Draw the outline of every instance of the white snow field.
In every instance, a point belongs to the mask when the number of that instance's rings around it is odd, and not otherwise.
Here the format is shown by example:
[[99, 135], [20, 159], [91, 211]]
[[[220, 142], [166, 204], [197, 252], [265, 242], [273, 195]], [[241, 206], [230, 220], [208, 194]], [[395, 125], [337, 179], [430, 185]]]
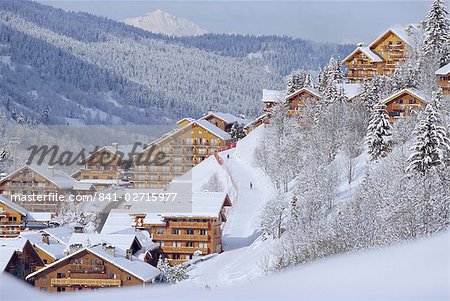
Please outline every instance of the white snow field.
[[[298, 300], [355, 301], [366, 300], [370, 301], [405, 300], [430, 301], [450, 301], [449, 278], [450, 231], [446, 231], [430, 237], [387, 248], [332, 257], [253, 281], [225, 288], [213, 288], [209, 289], [176, 285], [170, 287], [159, 285], [144, 287], [99, 290], [98, 292], [52, 295], [41, 293], [20, 281], [7, 276], [5, 273], [0, 275], [0, 301], [19, 300], [108, 300], [112, 301], [121, 300], [215, 300]], [[246, 272], [242, 272], [243, 278]]]

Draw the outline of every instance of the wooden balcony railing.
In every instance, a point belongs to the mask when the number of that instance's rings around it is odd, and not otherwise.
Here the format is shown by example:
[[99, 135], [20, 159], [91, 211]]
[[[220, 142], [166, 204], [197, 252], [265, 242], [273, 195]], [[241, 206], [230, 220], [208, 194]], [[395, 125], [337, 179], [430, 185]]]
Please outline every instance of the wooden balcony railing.
[[168, 253], [173, 253], [188, 254], [192, 254], [196, 251], [198, 250], [202, 252], [203, 255], [208, 254], [209, 254], [209, 250], [208, 248], [188, 247], [181, 247], [165, 246], [161, 246], [163, 252]]
[[209, 226], [208, 222], [169, 222], [170, 225], [174, 228], [182, 228], [180, 229], [187, 228], [191, 229], [193, 228], [198, 229], [196, 228], [207, 229]]
[[116, 286], [121, 286], [121, 280], [113, 279], [88, 279], [66, 278], [54, 278], [52, 279], [51, 280], [51, 285], [54, 286], [81, 286], [96, 287], [100, 287], [109, 286], [107, 287]]
[[163, 240], [180, 241], [207, 241], [211, 238], [210, 237], [209, 235], [196, 235], [176, 234], [154, 234], [152, 238], [155, 240], [160, 240], [165, 241]]

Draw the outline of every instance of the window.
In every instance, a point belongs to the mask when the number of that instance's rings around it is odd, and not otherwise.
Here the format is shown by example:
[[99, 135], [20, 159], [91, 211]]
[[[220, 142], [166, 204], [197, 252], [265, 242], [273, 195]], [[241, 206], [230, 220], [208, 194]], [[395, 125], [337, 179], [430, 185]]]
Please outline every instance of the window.
[[410, 99], [409, 102], [409, 104], [414, 104], [417, 102], [413, 99]]
[[116, 275], [112, 273], [110, 273], [107, 275], [108, 279], [116, 279]]
[[83, 179], [89, 179], [89, 176], [83, 176]]
[[203, 248], [206, 249], [207, 247], [207, 243], [203, 242], [200, 242], [199, 244], [199, 248]]
[[98, 176], [93, 176], [93, 179], [98, 179]]
[[156, 234], [164, 234], [165, 232], [165, 228], [157, 228], [156, 230]]
[[186, 247], [193, 247], [193, 245], [194, 247], [193, 242], [186, 242]]
[[57, 273], [57, 278], [65, 278], [65, 273]]
[[65, 290], [65, 287], [57, 287], [57, 292], [65, 292], [66, 288]]
[[202, 229], [200, 231], [199, 229], [199, 234], [202, 235], [207, 235], [207, 230], [203, 229]]
[[180, 234], [181, 233], [180, 229], [172, 229], [172, 234]]
[[192, 229], [187, 229], [186, 232], [187, 235], [193, 235], [194, 234], [194, 230]]
[[403, 99], [398, 99], [397, 102], [399, 104], [403, 104]]
[[173, 254], [173, 259], [177, 260], [181, 259], [181, 258], [180, 254]]
[[127, 281], [131, 281], [132, 279], [131, 275], [130, 277], [129, 275], [127, 278]]
[[181, 242], [174, 241], [173, 243], [172, 241], [172, 247], [181, 247]]

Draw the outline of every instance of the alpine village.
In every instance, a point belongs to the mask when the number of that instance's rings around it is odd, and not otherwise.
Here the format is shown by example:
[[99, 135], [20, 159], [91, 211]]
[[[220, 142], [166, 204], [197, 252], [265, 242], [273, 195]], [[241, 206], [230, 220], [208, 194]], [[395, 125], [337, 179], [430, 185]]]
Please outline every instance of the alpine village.
[[[399, 170], [403, 168], [394, 158], [397, 140], [412, 141], [411, 155], [408, 148], [401, 148], [407, 155], [405, 171], [407, 179], [437, 178], [450, 162], [450, 150], [446, 112], [450, 95], [450, 27], [443, 1], [435, 0], [425, 20], [420, 23], [389, 27], [370, 43], [360, 43], [344, 58], [331, 58], [327, 66], [317, 72], [301, 70], [289, 76], [285, 90], [263, 89], [261, 96], [261, 115], [255, 118], [212, 110], [197, 120], [187, 116], [176, 123], [172, 130], [145, 145], [122, 144], [117, 140], [101, 147], [82, 160], [79, 170], [69, 174], [58, 166], [21, 162], [12, 172], [2, 175], [0, 182], [0, 269], [45, 292], [69, 292], [118, 287], [157, 285], [162, 282], [175, 283], [189, 279], [189, 270], [199, 262], [206, 261], [224, 252], [224, 230], [234, 217], [233, 208], [246, 202], [245, 194], [223, 188], [224, 182], [211, 170], [201, 176], [209, 181], [197, 191], [188, 188], [196, 183], [195, 171], [211, 163], [227, 170], [227, 161], [235, 160], [233, 151], [244, 145], [247, 138], [261, 129], [268, 130], [264, 140], [279, 139], [275, 146], [264, 146], [254, 157], [279, 192], [290, 192], [285, 208], [296, 205], [307, 192], [300, 189], [291, 190], [290, 186], [295, 179], [305, 187], [311, 184], [296, 178], [295, 170], [309, 167], [293, 166], [289, 156], [298, 161], [306, 151], [292, 151], [288, 143], [295, 143], [297, 134], [319, 132], [328, 122], [336, 127], [342, 116], [351, 116], [345, 127], [356, 137], [363, 123], [364, 156], [378, 169], [364, 178], [362, 185], [370, 185], [371, 177], [391, 178], [387, 170]], [[82, 214], [75, 221], [65, 222], [63, 216], [68, 215], [85, 199], [97, 199], [104, 195], [117, 193], [123, 201], [103, 212], [100, 227], [93, 227]], [[310, 235], [310, 241], [315, 241], [313, 231], [296, 232], [288, 225], [280, 227], [270, 211], [278, 206], [273, 204], [264, 208], [267, 217], [262, 219], [261, 226], [266, 235], [276, 239], [294, 233], [298, 242], [300, 235]], [[448, 190], [442, 207], [429, 209], [435, 213], [422, 229], [401, 237], [409, 238], [429, 234], [449, 227]], [[318, 148], [324, 161], [313, 161], [319, 172], [328, 175], [330, 165], [344, 148]], [[156, 198], [176, 196], [176, 201], [150, 202], [123, 202], [125, 195], [144, 193]], [[286, 259], [273, 260], [272, 271], [314, 259], [307, 257], [294, 262]], [[159, 165], [140, 159], [164, 152], [166, 164]], [[329, 245], [317, 247], [323, 252], [315, 258], [339, 253], [331, 245], [336, 241], [331, 239]], [[79, 196], [69, 209], [55, 197], [73, 195]], [[346, 171], [350, 183], [357, 167], [350, 162]], [[339, 210], [339, 217], [351, 228], [345, 217], [352, 209]], [[324, 210], [331, 217], [336, 205], [331, 200]], [[230, 177], [228, 187], [239, 186], [239, 179]], [[285, 163], [276, 163], [271, 158], [282, 153]], [[381, 236], [379, 245], [391, 244], [393, 240]], [[312, 207], [306, 208], [308, 219], [316, 214]], [[368, 244], [359, 240], [360, 248], [368, 248]], [[324, 129], [321, 137], [333, 137]], [[349, 137], [342, 145], [353, 146]], [[319, 191], [315, 198], [325, 195], [327, 191]], [[296, 218], [293, 210], [286, 219]], [[252, 190], [254, 183], [243, 183]], [[294, 248], [301, 250], [306, 245], [300, 244]], [[247, 155], [240, 150], [239, 157]], [[298, 226], [304, 222], [299, 217]]]

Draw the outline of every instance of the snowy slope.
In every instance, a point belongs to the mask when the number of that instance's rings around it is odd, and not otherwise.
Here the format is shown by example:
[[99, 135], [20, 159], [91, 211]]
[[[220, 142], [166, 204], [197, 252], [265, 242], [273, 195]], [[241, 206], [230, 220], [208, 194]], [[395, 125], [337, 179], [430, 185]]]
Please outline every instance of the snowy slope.
[[148, 31], [155, 33], [159, 33], [166, 34], [172, 36], [193, 36], [205, 34], [208, 32], [201, 27], [187, 19], [171, 15], [164, 11], [158, 9], [158, 10], [148, 13], [144, 16], [132, 18], [128, 18], [122, 21], [125, 23], [142, 29]]
[[[157, 286], [99, 290], [94, 293], [83, 293], [60, 295], [50, 295], [42, 293], [15, 279], [0, 275], [0, 294], [3, 300], [112, 300], [150, 299], [155, 300], [236, 300], [303, 300], [352, 301], [369, 300], [373, 301], [406, 300], [448, 301], [450, 296], [448, 272], [450, 268], [448, 255], [450, 251], [450, 236], [448, 231], [417, 241], [383, 249], [333, 257], [290, 270], [245, 284], [224, 288], [201, 289], [190, 286]], [[240, 276], [245, 277], [245, 270]]]
[[[209, 158], [193, 168], [193, 191], [200, 191], [202, 185], [208, 181], [208, 177], [203, 176], [206, 174], [217, 173], [232, 199], [233, 205], [228, 214], [228, 218], [223, 231], [223, 245], [225, 252], [207, 261], [198, 264], [191, 274], [191, 279], [180, 284], [181, 286], [194, 284], [200, 287], [228, 286], [243, 281], [248, 281], [261, 276], [260, 264], [264, 257], [269, 255], [276, 244], [271, 240], [263, 241], [259, 236], [261, 210], [266, 202], [273, 196], [274, 189], [269, 180], [260, 168], [255, 165], [253, 158], [258, 142], [264, 134], [265, 128], [261, 125], [238, 143], [236, 148], [220, 153], [224, 165], [219, 165], [214, 157]], [[250, 190], [250, 181], [254, 186]]]

